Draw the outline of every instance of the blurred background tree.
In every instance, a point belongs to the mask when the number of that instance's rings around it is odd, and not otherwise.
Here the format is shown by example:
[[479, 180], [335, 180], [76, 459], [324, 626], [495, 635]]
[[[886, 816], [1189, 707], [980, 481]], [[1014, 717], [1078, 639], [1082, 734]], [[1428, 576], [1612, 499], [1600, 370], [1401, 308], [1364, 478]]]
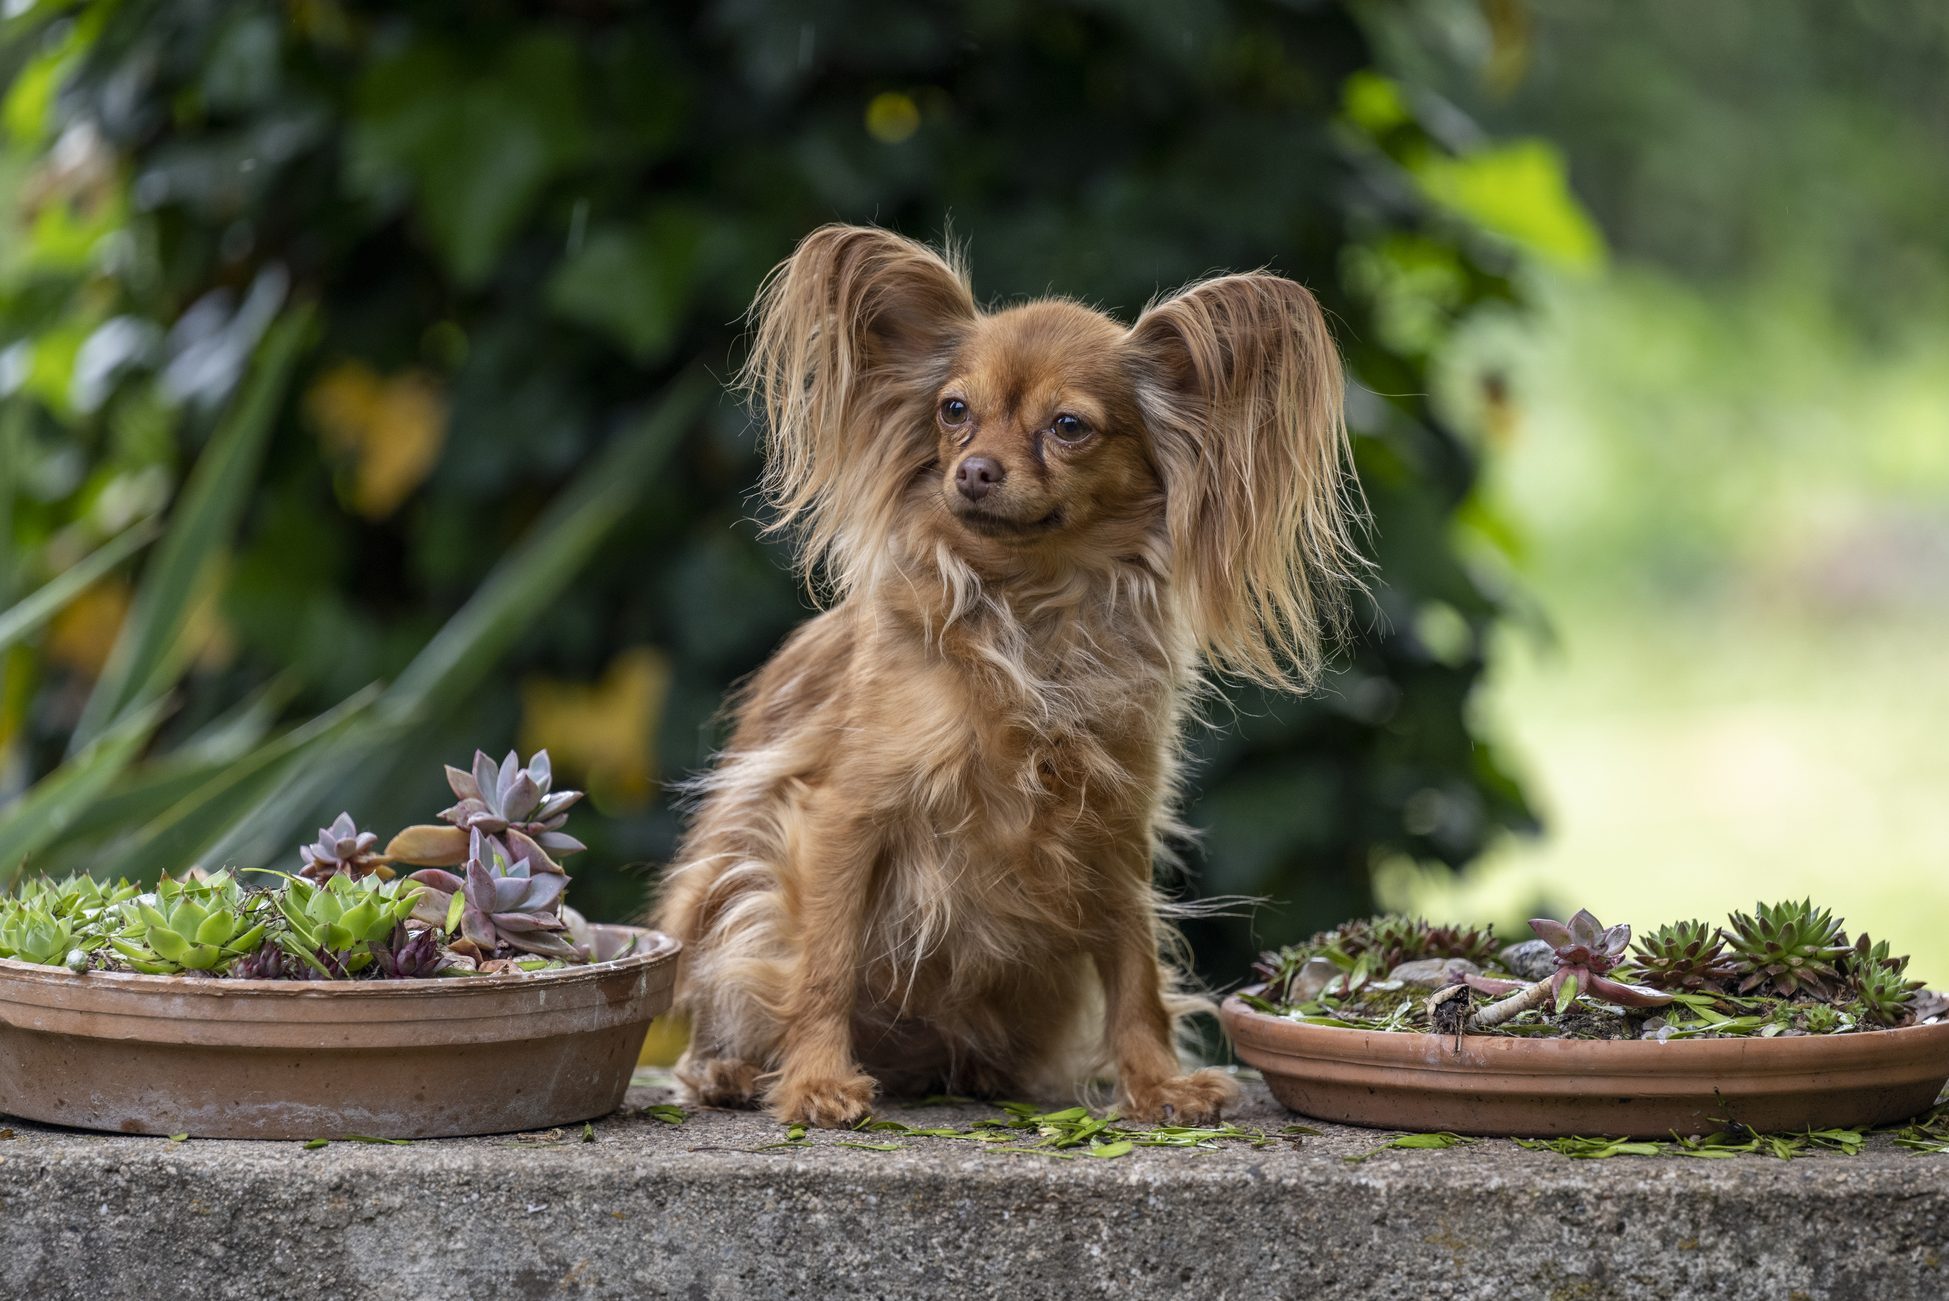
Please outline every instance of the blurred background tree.
[[[783, 555], [754, 528], [755, 439], [729, 398], [688, 419], [666, 456], [643, 425], [685, 372], [734, 366], [740, 315], [761, 276], [816, 224], [841, 219], [966, 240], [977, 291], [995, 299], [1062, 291], [1130, 316], [1154, 294], [1216, 268], [1271, 266], [1311, 285], [1334, 317], [1356, 386], [1350, 410], [1381, 580], [1327, 689], [1304, 703], [1242, 695], [1198, 736], [1189, 893], [1265, 896], [1263, 910], [1195, 924], [1205, 974], [1228, 982], [1257, 948], [1366, 909], [1377, 862], [1461, 866], [1532, 815], [1469, 703], [1508, 597], [1490, 562], [1507, 537], [1477, 491], [1478, 451], [1430, 406], [1431, 366], [1459, 321], [1502, 301], [1526, 261], [1589, 267], [1603, 252], [1548, 145], [1489, 139], [1458, 109], [1376, 70], [1376, 35], [1354, 3], [1093, 4], [484, 4], [467, 7], [301, 0], [12, 4], [4, 20], [0, 265], [0, 602], [24, 596], [151, 518], [171, 517], [171, 540], [137, 563], [109, 555], [100, 578], [0, 651], [0, 799], [38, 812], [35, 864], [151, 876], [212, 854], [273, 866], [342, 805], [383, 833], [443, 805], [438, 765], [486, 749], [549, 747], [558, 771], [591, 789], [577, 902], [599, 916], [635, 911], [679, 831], [668, 783], [707, 761], [721, 696], [808, 613]], [[128, 742], [77, 797], [62, 767], [77, 730]], [[526, 579], [490, 583], [493, 637], [458, 612], [521, 538]], [[235, 522], [185, 484], [198, 454], [229, 467]], [[157, 617], [153, 569], [175, 575], [175, 617]], [[478, 642], [469, 674], [442, 667]]]
[[1531, 259], [1518, 273], [1524, 311], [1480, 311], [1450, 336], [1431, 374], [1438, 407], [1493, 448], [1477, 491], [1509, 525], [1524, 588], [1549, 614], [1552, 639], [1508, 638], [1493, 647], [1480, 716], [1523, 755], [1551, 835], [1502, 845], [1460, 876], [1394, 862], [1380, 873], [1389, 903], [1503, 920], [1582, 907], [1645, 924], [1811, 893], [1914, 955], [1917, 972], [1949, 979], [1949, 827], [1942, 796], [1949, 755], [1949, 231], [1949, 8], [1929, 0], [1782, 4], [1759, 0], [1401, 5], [1378, 37], [1382, 66], [1495, 137], [1541, 136], [1557, 147], [1610, 248], [1604, 265], [1581, 272]]

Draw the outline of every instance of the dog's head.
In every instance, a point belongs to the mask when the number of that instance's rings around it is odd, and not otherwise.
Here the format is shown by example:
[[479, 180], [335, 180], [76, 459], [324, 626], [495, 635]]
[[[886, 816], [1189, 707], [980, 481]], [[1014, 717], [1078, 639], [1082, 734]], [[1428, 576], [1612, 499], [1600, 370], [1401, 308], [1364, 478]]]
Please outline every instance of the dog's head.
[[841, 592], [858, 586], [898, 531], [924, 529], [992, 573], [1020, 563], [1038, 567], [1103, 565], [1148, 551], [1162, 556], [1166, 584], [1208, 659], [1221, 668], [1272, 685], [1307, 679], [1316, 668], [1336, 589], [1361, 567], [1348, 533], [1356, 512], [1347, 470], [1340, 361], [1316, 301], [1301, 285], [1267, 273], [1206, 279], [1148, 307], [1132, 327], [1069, 300], [1046, 299], [991, 312], [977, 307], [959, 265], [922, 245], [878, 229], [835, 226], [813, 232], [764, 285], [754, 306], [756, 339], [745, 377], [767, 417], [767, 486], [783, 526], [802, 527], [807, 566], [824, 566]]

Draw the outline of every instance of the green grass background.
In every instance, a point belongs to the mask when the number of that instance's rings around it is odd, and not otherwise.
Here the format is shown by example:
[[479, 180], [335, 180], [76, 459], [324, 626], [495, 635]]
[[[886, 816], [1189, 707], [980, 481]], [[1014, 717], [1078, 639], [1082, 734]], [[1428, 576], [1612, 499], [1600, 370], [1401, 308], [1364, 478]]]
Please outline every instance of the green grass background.
[[1544, 285], [1536, 314], [1479, 323], [1449, 361], [1447, 398], [1488, 432], [1498, 425], [1469, 384], [1487, 370], [1505, 375], [1517, 409], [1503, 415], [1490, 492], [1514, 530], [1506, 570], [1542, 612], [1525, 628], [1507, 627], [1480, 707], [1492, 732], [1510, 741], [1549, 827], [1545, 837], [1512, 840], [1459, 876], [1392, 864], [1382, 870], [1383, 901], [1447, 916], [1492, 918], [1518, 931], [1525, 916], [1584, 908], [1640, 926], [1809, 894], [1914, 957], [1918, 976], [1949, 981], [1949, 327], [1930, 313], [1895, 314], [1872, 340], [1781, 282], [1714, 295], [1659, 269], [1627, 266]]

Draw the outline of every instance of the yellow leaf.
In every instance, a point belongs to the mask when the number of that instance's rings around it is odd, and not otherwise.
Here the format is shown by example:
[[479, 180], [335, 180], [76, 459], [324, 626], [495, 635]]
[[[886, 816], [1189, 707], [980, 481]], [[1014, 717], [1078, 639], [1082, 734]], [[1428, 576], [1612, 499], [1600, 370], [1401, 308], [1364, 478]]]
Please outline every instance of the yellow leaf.
[[436, 380], [424, 371], [410, 370], [386, 378], [359, 361], [346, 361], [319, 376], [305, 396], [305, 408], [326, 451], [348, 463], [351, 475], [348, 495], [353, 508], [368, 519], [379, 520], [391, 515], [425, 480], [439, 460], [446, 430], [447, 412], [444, 394]]
[[905, 142], [917, 132], [921, 124], [921, 115], [917, 104], [911, 96], [898, 92], [883, 92], [873, 97], [866, 110], [865, 122], [868, 133], [881, 143], [896, 144]]
[[470, 843], [469, 833], [462, 828], [439, 824], [424, 824], [405, 828], [393, 838], [384, 851], [385, 858], [407, 865], [448, 867], [456, 866], [466, 861]]
[[128, 610], [132, 591], [127, 583], [111, 577], [93, 585], [54, 616], [48, 625], [44, 647], [46, 659], [92, 678], [98, 677], [110, 653]]
[[663, 656], [649, 647], [622, 650], [598, 682], [589, 685], [534, 677], [521, 685], [523, 752], [547, 748], [558, 771], [569, 770], [583, 775], [594, 797], [614, 807], [639, 807], [648, 801], [655, 787], [654, 739], [669, 681], [669, 667]]

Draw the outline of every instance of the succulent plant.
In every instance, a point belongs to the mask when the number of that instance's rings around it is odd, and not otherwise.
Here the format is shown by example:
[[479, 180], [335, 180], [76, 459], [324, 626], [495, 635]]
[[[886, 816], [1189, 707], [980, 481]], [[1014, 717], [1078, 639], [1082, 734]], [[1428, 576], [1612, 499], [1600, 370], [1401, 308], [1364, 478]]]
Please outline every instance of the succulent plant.
[[288, 954], [305, 965], [314, 976], [337, 978], [356, 974], [374, 962], [371, 946], [388, 942], [396, 927], [415, 909], [421, 889], [408, 881], [336, 875], [319, 884], [293, 877], [276, 903], [288, 929], [279, 939]]
[[90, 922], [102, 916], [107, 910], [135, 897], [141, 889], [123, 878], [111, 887], [85, 875], [69, 877], [58, 883], [43, 880], [32, 887], [23, 888], [21, 897], [27, 901], [36, 902], [52, 914], [77, 922]]
[[1281, 1006], [1295, 1002], [1296, 985], [1307, 962], [1317, 957], [1309, 945], [1295, 945], [1262, 952], [1252, 966], [1252, 973], [1263, 986], [1260, 996], [1269, 1003]]
[[[588, 924], [562, 901], [568, 878], [552, 856], [585, 848], [561, 829], [580, 792], [552, 790], [553, 770], [544, 750], [524, 766], [514, 751], [497, 764], [477, 751], [472, 771], [446, 770], [458, 802], [442, 814], [443, 824], [408, 828], [381, 854], [375, 836], [361, 831], [349, 813], [341, 813], [301, 850], [302, 869], [269, 889], [248, 889], [230, 872], [193, 869], [146, 892], [125, 880], [109, 885], [84, 875], [56, 882], [43, 876], [0, 889], [0, 956], [85, 971], [98, 964], [150, 974], [201, 973], [243, 979], [308, 980], [368, 977], [406, 979], [464, 972], [528, 972], [592, 961], [597, 946]], [[424, 866], [409, 879], [394, 874], [394, 862]]]
[[348, 875], [356, 878], [372, 875], [388, 880], [393, 874], [383, 854], [375, 852], [378, 836], [358, 829], [349, 813], [342, 812], [330, 826], [321, 828], [316, 842], [299, 850], [304, 863], [300, 876], [313, 881], [322, 881], [334, 875]]
[[1729, 949], [1728, 959], [1738, 977], [1737, 992], [1758, 992], [1786, 997], [1804, 994], [1832, 998], [1845, 984], [1836, 963], [1850, 952], [1846, 939], [1831, 910], [1813, 908], [1810, 900], [1758, 905], [1754, 914], [1735, 913], [1730, 917], [1731, 927], [1720, 932]]
[[1886, 941], [1876, 942], [1863, 933], [1843, 958], [1839, 967], [1848, 989], [1867, 1020], [1883, 1026], [1900, 1025], [1912, 1019], [1914, 996], [1924, 988], [1924, 982], [1907, 979], [1905, 974], [1909, 959], [1906, 955], [1893, 956]]
[[469, 857], [471, 832], [478, 831], [502, 841], [518, 859], [529, 862], [537, 873], [560, 873], [556, 858], [583, 851], [587, 846], [562, 830], [569, 809], [584, 796], [580, 791], [552, 791], [552, 766], [546, 750], [540, 750], [524, 768], [513, 750], [498, 765], [484, 752], [476, 751], [471, 772], [448, 766], [445, 773], [458, 802], [438, 815], [446, 825], [423, 825], [406, 828], [387, 846], [386, 856], [396, 861], [434, 867], [452, 867], [462, 865]]
[[1557, 967], [1551, 975], [1532, 984], [1471, 975], [1464, 982], [1477, 991], [1499, 997], [1499, 1001], [1477, 1011], [1467, 1023], [1471, 1029], [1489, 1029], [1548, 1001], [1560, 1015], [1582, 994], [1628, 1007], [1656, 1007], [1671, 1003], [1671, 995], [1622, 983], [1607, 975], [1622, 961], [1632, 932], [1627, 924], [1606, 928], [1587, 910], [1580, 910], [1566, 923], [1548, 919], [1532, 919], [1529, 924], [1536, 936], [1554, 947]]
[[416, 915], [422, 920], [442, 925], [454, 910], [453, 900], [460, 899], [458, 923], [461, 938], [450, 947], [478, 960], [493, 959], [503, 947], [568, 961], [580, 956], [560, 915], [560, 903], [569, 878], [557, 871], [538, 870], [531, 858], [516, 858], [512, 847], [476, 828], [470, 834], [470, 849], [461, 877], [440, 868], [426, 868], [407, 878], [427, 888]]
[[1468, 927], [1445, 925], [1432, 925], [1428, 929], [1422, 957], [1461, 958], [1480, 964], [1492, 959], [1499, 950], [1500, 942], [1492, 926]]
[[537, 752], [526, 767], [520, 765], [517, 752], [511, 750], [497, 767], [485, 753], [477, 750], [470, 773], [449, 766], [446, 770], [449, 784], [460, 801], [439, 816], [454, 825], [496, 835], [512, 829], [532, 838], [550, 853], [573, 854], [587, 847], [561, 830], [569, 809], [584, 797], [581, 791], [552, 792], [552, 764], [545, 749]]
[[1837, 971], [1847, 980], [1851, 980], [1871, 967], [1882, 967], [1897, 973], [1905, 971], [1910, 960], [1908, 955], [1893, 955], [1887, 941], [1876, 941], [1865, 932], [1858, 936], [1836, 963]]
[[1309, 946], [1315, 951], [1334, 950], [1352, 959], [1369, 954], [1372, 968], [1383, 973], [1404, 962], [1430, 958], [1462, 958], [1479, 963], [1494, 955], [1498, 947], [1492, 929], [1432, 924], [1425, 919], [1398, 914], [1388, 914], [1351, 922], [1315, 937]]
[[1633, 973], [1644, 985], [1663, 990], [1695, 991], [1722, 984], [1735, 973], [1724, 953], [1724, 942], [1714, 927], [1704, 921], [1692, 920], [1662, 926], [1648, 935], [1638, 936], [1631, 957]]
[[374, 964], [382, 977], [389, 979], [403, 979], [438, 976], [448, 959], [442, 944], [442, 933], [430, 926], [411, 931], [403, 922], [396, 924], [386, 944], [374, 944], [371, 949]]
[[76, 936], [68, 919], [33, 903], [10, 901], [0, 907], [0, 956], [36, 965], [55, 966], [66, 965], [77, 948]]
[[1907, 980], [1902, 973], [1883, 967], [1874, 967], [1862, 972], [1852, 983], [1854, 998], [1867, 1020], [1886, 1027], [1898, 1026], [1913, 1019], [1913, 999], [1923, 987], [1923, 982]]
[[180, 880], [164, 877], [153, 894], [140, 895], [120, 905], [127, 928], [108, 942], [134, 970], [151, 974], [169, 974], [181, 971], [219, 972], [234, 959], [257, 948], [268, 934], [259, 897], [248, 895], [226, 871]]
[[263, 943], [253, 950], [234, 959], [223, 972], [226, 977], [236, 979], [283, 979], [290, 975], [290, 964], [284, 951], [279, 945], [272, 943]]

